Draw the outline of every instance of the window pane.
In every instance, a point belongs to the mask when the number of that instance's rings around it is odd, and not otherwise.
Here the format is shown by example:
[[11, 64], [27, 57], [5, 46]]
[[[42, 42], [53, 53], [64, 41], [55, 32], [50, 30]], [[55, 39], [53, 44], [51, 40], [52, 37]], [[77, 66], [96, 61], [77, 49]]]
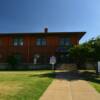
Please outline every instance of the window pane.
[[43, 38], [38, 38], [36, 41], [36, 45], [41, 46], [45, 46], [46, 44], [46, 40]]
[[46, 40], [44, 39], [42, 39], [42, 45], [45, 46], [46, 44]]
[[14, 38], [13, 43], [14, 46], [17, 46], [18, 44], [17, 40], [18, 39]]
[[60, 46], [63, 46], [64, 44], [64, 38], [61, 38], [60, 41]]
[[22, 46], [23, 46], [23, 39], [21, 38], [17, 41], [19, 41], [19, 45]]
[[13, 45], [15, 46], [19, 46], [17, 45], [22, 46], [23, 46], [23, 38], [14, 38], [13, 41]]
[[3, 42], [2, 43], [2, 39], [0, 39], [0, 46], [1, 46]]
[[36, 41], [36, 45], [39, 46], [41, 45], [41, 39], [37, 39]]
[[68, 46], [72, 43], [70, 43], [70, 39], [68, 38], [61, 38], [60, 41], [60, 46]]
[[14, 42], [14, 46], [17, 46], [19, 44], [16, 42]]
[[69, 46], [71, 43], [70, 44], [70, 39], [69, 38], [65, 38], [65, 46]]

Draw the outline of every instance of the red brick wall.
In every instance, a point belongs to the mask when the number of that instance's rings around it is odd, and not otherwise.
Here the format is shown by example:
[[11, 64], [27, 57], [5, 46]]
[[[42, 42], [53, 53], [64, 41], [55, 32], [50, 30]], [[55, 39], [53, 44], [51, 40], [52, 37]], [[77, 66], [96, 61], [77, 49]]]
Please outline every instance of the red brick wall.
[[[9, 35], [10, 36], [0, 36], [0, 39], [2, 39], [3, 43], [0, 47], [0, 62], [6, 62], [6, 59], [8, 55], [11, 55], [15, 53], [21, 53], [23, 57], [23, 62], [32, 62], [32, 58], [34, 54], [39, 53], [37, 54], [52, 55], [54, 54], [56, 49], [59, 44], [59, 42], [60, 36], [56, 35], [46, 35], [45, 37], [47, 41], [47, 46], [42, 47], [36, 46], [36, 42], [37, 36], [31, 35], [32, 36], [28, 35], [25, 35], [23, 36], [24, 40], [24, 45], [22, 46], [12, 46], [12, 39], [13, 37]], [[74, 45], [78, 44], [78, 40], [79, 40], [77, 35], [72, 35], [68, 38], [70, 38], [73, 45]], [[65, 35], [66, 37], [68, 36], [66, 35]]]

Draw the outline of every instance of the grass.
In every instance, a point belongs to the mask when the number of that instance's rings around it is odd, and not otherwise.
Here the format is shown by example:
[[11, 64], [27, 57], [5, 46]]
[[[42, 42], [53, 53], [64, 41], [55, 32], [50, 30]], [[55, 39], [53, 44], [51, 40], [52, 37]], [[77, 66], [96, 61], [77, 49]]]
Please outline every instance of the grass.
[[94, 88], [100, 93], [100, 76], [94, 79], [89, 79], [89, 80]]
[[54, 76], [54, 74], [52, 74], [52, 71], [18, 71], [20, 72], [14, 71], [2, 71], [4, 72], [0, 72], [0, 100], [39, 100], [39, 98], [43, 93], [45, 90], [49, 85], [52, 81]]
[[100, 83], [91, 82], [91, 83], [96, 90], [100, 93]]
[[94, 70], [92, 71], [88, 71], [82, 72], [82, 74], [85, 80], [89, 81], [92, 86], [100, 93], [100, 75], [97, 76]]

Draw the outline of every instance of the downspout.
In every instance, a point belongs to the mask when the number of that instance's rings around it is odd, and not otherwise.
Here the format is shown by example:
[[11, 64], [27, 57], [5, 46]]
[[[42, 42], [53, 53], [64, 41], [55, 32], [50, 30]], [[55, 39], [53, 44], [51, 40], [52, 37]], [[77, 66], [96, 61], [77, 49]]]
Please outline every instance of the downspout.
[[29, 59], [30, 49], [30, 37], [28, 37], [28, 41], [27, 52], [27, 63], [29, 63]]

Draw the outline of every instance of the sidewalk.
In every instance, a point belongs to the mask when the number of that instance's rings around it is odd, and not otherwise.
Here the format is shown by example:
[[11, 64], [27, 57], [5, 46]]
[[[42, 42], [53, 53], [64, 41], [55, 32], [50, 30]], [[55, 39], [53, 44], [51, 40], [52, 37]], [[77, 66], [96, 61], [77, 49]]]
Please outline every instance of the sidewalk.
[[39, 100], [100, 100], [100, 94], [95, 91], [95, 90], [87, 81], [79, 79], [79, 77], [78, 76], [73, 74], [69, 72], [65, 73], [66, 72], [60, 72], [62, 73], [58, 73], [55, 80], [54, 80], [48, 88], [40, 98]]

